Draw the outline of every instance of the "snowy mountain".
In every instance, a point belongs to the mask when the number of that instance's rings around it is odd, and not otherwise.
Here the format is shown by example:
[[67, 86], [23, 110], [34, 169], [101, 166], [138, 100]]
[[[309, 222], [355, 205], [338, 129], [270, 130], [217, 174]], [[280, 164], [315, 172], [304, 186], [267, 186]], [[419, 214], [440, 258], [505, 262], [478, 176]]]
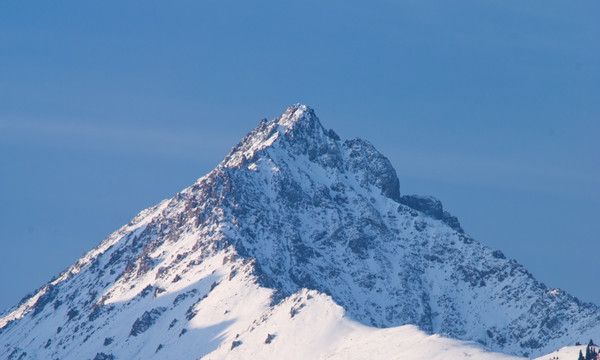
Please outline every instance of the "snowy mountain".
[[516, 262], [505, 258], [500, 251], [483, 246], [464, 233], [457, 219], [443, 210], [442, 204], [434, 198], [400, 194], [399, 180], [390, 162], [367, 141], [356, 139], [342, 141], [332, 130], [325, 130], [311, 108], [297, 104], [272, 121], [264, 120], [235, 146], [217, 168], [169, 200], [145, 210], [60, 275], [0, 317], [0, 353], [11, 359], [56, 359], [243, 358], [268, 358], [284, 354], [289, 358], [361, 358], [360, 354], [406, 359], [449, 358], [507, 359], [511, 356], [486, 352], [483, 348], [519, 356], [539, 356], [575, 342], [600, 337], [600, 314], [596, 305], [584, 303], [558, 289], [548, 289]]

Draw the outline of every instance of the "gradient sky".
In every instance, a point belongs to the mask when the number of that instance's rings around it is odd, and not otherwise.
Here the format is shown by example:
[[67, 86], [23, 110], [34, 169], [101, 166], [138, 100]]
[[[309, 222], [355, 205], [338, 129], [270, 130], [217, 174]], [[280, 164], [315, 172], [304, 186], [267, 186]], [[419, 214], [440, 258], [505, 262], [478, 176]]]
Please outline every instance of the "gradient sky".
[[525, 265], [542, 283], [565, 289], [581, 299], [600, 304], [597, 265], [600, 223], [600, 2], [539, 0], [455, 1], [204, 1], [1, 2], [0, 7], [0, 310], [13, 305], [27, 293], [44, 284], [143, 209], [173, 195], [215, 167], [234, 144], [264, 117], [271, 119], [299, 101], [313, 107], [325, 127], [332, 128], [343, 138], [361, 137], [370, 141], [393, 162], [401, 181], [401, 193], [431, 194], [441, 199], [446, 209], [458, 217], [467, 233]]

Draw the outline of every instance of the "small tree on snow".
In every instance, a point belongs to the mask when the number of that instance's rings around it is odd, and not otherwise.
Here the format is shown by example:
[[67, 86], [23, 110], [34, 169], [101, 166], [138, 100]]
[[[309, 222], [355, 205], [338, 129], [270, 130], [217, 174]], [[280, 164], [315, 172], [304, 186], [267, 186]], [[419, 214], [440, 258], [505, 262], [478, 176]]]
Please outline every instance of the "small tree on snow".
[[586, 348], [586, 354], [584, 360], [597, 360], [598, 354], [595, 348], [595, 343], [594, 345], [593, 340], [590, 340]]

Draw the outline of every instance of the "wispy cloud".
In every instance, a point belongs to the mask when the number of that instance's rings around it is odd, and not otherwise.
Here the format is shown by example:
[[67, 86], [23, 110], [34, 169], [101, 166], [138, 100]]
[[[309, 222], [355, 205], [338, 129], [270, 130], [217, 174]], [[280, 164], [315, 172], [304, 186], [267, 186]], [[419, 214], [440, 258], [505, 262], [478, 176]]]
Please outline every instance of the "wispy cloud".
[[539, 162], [529, 159], [505, 157], [501, 158], [483, 157], [472, 155], [435, 152], [430, 153], [406, 153], [392, 156], [391, 160], [395, 163], [401, 179], [404, 172], [412, 177], [443, 182], [482, 187], [505, 189], [510, 189], [563, 196], [576, 196], [582, 198], [592, 198], [600, 201], [600, 193], [597, 186], [600, 181], [600, 172], [595, 167], [585, 168], [563, 161], [553, 164]]
[[233, 145], [233, 140], [229, 137], [221, 136], [196, 130], [187, 131], [170, 129], [164, 130], [153, 127], [124, 125], [109, 123], [92, 123], [49, 120], [12, 119], [0, 118], [0, 138], [13, 143], [17, 142], [26, 145], [61, 147], [80, 149], [98, 149], [108, 151], [127, 152], [172, 155], [199, 154], [227, 149]]

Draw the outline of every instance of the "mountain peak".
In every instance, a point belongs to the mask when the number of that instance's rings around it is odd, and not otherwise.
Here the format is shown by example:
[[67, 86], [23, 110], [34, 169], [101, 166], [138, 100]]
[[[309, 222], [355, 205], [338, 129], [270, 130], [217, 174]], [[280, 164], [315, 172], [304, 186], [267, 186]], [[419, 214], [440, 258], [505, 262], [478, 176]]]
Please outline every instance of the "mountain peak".
[[323, 138], [323, 136], [333, 138], [338, 141], [340, 137], [330, 135], [334, 134], [331, 130], [327, 131], [322, 125], [315, 113], [313, 109], [303, 104], [297, 103], [287, 108], [283, 114], [274, 120], [284, 135], [287, 135], [288, 140], [294, 140], [300, 138], [319, 140]]
[[285, 112], [276, 120], [278, 124], [287, 128], [291, 128], [295, 127], [297, 123], [307, 122], [320, 125], [320, 123], [313, 109], [306, 105], [299, 103], [297, 103], [287, 108]]
[[294, 152], [305, 152], [312, 149], [331, 146], [333, 142], [341, 140], [333, 130], [326, 130], [320, 122], [313, 109], [303, 104], [297, 103], [287, 108], [283, 114], [270, 121], [263, 119], [257, 127], [243, 138], [230, 152], [223, 162], [226, 167], [238, 167], [249, 160], [253, 159], [266, 148], [278, 147]]
[[374, 146], [367, 141], [358, 138], [342, 141], [338, 135], [332, 130], [326, 130], [320, 122], [313, 109], [303, 104], [294, 104], [286, 109], [282, 115], [270, 121], [263, 119], [257, 127], [247, 135], [235, 146], [221, 164], [227, 168], [255, 167], [259, 161], [264, 160], [276, 167], [287, 161], [293, 163], [303, 159], [325, 170], [330, 168], [332, 176], [354, 177], [358, 184], [366, 188], [373, 187], [386, 196], [396, 201], [400, 199], [399, 180], [395, 171], [388, 159], [376, 150]]
[[339, 136], [331, 129], [327, 130], [323, 127], [319, 119], [312, 108], [306, 105], [299, 103], [297, 103], [287, 108], [285, 112], [279, 117], [273, 120], [287, 132], [302, 129], [306, 135], [307, 130], [310, 135], [319, 135], [323, 134], [335, 140], [340, 140]]
[[[0, 318], [0, 351], [11, 359], [125, 359], [202, 358], [248, 358], [251, 351], [279, 351], [296, 339], [334, 340], [342, 335], [343, 326], [323, 324], [322, 319], [351, 319], [367, 326], [386, 327], [413, 324], [428, 333], [440, 333], [463, 340], [475, 341], [488, 348], [525, 356], [536, 356], [578, 340], [600, 336], [600, 310], [593, 304], [584, 304], [566, 293], [546, 288], [520, 265], [464, 234], [457, 220], [445, 212], [439, 199], [413, 195], [400, 196], [398, 178], [389, 160], [364, 139], [341, 140], [330, 131], [325, 131], [311, 108], [296, 103], [272, 121], [264, 120], [240, 142], [217, 168], [174, 197], [144, 211], [52, 281]], [[316, 333], [313, 329], [326, 329], [326, 339]]]

